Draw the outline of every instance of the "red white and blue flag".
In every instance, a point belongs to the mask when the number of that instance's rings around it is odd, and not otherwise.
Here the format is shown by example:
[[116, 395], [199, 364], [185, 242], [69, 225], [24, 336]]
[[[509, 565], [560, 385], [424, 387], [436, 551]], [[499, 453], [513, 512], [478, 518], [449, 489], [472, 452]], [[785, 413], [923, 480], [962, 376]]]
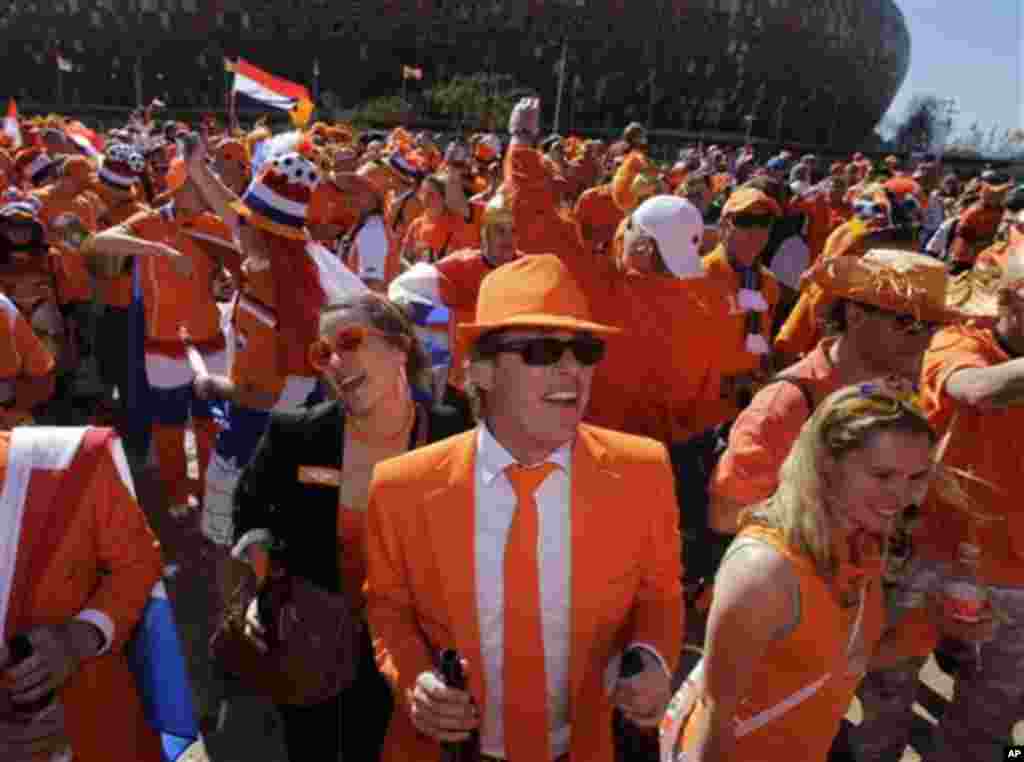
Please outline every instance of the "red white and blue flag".
[[225, 67], [228, 72], [234, 73], [233, 95], [240, 95], [271, 108], [288, 111], [297, 126], [304, 126], [312, 112], [313, 106], [311, 97], [307, 88], [299, 84], [275, 76], [240, 58], [234, 61], [225, 59]]

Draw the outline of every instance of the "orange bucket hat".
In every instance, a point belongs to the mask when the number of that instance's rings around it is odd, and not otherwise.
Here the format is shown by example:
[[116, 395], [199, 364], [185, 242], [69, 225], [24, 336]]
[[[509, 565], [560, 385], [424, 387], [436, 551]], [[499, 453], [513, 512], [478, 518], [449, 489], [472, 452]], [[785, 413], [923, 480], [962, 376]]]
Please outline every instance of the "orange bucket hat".
[[606, 336], [620, 333], [619, 329], [593, 322], [586, 297], [562, 261], [554, 255], [539, 255], [524, 257], [498, 268], [483, 279], [477, 305], [476, 322], [457, 326], [459, 339], [472, 346], [484, 334], [503, 329], [518, 328], [541, 328], [587, 332]]

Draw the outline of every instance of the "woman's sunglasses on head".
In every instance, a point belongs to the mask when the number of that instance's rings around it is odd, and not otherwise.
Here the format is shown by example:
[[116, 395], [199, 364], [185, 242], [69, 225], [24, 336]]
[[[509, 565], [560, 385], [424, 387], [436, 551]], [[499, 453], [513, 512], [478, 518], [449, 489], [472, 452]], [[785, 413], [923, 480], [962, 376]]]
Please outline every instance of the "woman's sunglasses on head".
[[310, 361], [314, 368], [325, 368], [333, 355], [355, 352], [361, 348], [369, 336], [377, 336], [388, 339], [388, 335], [381, 331], [364, 325], [349, 325], [340, 327], [335, 333], [333, 339], [334, 340], [322, 337], [313, 343], [310, 349]]

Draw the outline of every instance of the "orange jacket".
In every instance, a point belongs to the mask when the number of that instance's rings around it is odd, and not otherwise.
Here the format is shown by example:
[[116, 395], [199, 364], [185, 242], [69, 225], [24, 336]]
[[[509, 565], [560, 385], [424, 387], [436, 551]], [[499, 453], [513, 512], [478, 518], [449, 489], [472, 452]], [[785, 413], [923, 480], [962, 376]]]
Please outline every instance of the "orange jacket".
[[[587, 731], [572, 733], [571, 757], [592, 762], [612, 762], [615, 750], [611, 731], [612, 707], [605, 694], [604, 673], [615, 656], [632, 641], [650, 644], [668, 661], [669, 671], [674, 670], [680, 648], [682, 620], [678, 516], [672, 475], [664, 448], [649, 440], [583, 425], [579, 429], [572, 457], [571, 648], [570, 701], [572, 725]], [[440, 745], [414, 730], [408, 711], [408, 693], [420, 673], [434, 668], [439, 649], [455, 648], [468, 662], [468, 688], [483, 717], [485, 696], [474, 578], [474, 468], [476, 434], [474, 430], [378, 464], [371, 486], [367, 533], [368, 581], [368, 617], [379, 667], [397, 699], [382, 757], [385, 762], [438, 759]], [[622, 522], [622, 505], [634, 506], [628, 522]]]
[[[152, 589], [161, 576], [163, 565], [159, 545], [135, 499], [118, 470], [128, 468], [121, 454], [116, 465], [111, 443], [75, 504], [61, 507], [66, 513], [58, 528], [61, 536], [55, 552], [39, 578], [31, 580], [15, 571], [11, 601], [26, 600], [24, 617], [5, 623], [7, 637], [35, 626], [63, 624], [83, 610], [97, 610], [107, 615], [114, 623], [114, 640], [108, 652], [84, 663], [59, 692], [65, 707], [66, 726], [77, 762], [101, 762], [117, 759], [157, 762], [162, 758], [159, 739], [147, 724], [123, 648], [137, 624]], [[33, 471], [20, 542], [42, 532], [41, 513], [31, 507], [46, 502], [42, 492], [54, 497], [55, 480], [38, 479]], [[0, 432], [0, 473], [6, 473], [11, 434]], [[116, 727], [112, 733], [111, 707], [117, 707]]]

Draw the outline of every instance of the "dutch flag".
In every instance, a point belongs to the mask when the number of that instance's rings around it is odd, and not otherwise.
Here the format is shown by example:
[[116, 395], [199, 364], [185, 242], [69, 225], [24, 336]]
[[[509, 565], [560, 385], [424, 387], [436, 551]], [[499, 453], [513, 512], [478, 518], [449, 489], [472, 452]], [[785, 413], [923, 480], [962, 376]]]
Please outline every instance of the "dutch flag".
[[235, 61], [225, 60], [225, 67], [228, 72], [235, 73], [232, 93], [236, 96], [241, 95], [271, 108], [288, 111], [294, 123], [298, 126], [304, 126], [308, 121], [313, 109], [312, 99], [306, 87], [275, 76], [259, 68], [240, 58]]

